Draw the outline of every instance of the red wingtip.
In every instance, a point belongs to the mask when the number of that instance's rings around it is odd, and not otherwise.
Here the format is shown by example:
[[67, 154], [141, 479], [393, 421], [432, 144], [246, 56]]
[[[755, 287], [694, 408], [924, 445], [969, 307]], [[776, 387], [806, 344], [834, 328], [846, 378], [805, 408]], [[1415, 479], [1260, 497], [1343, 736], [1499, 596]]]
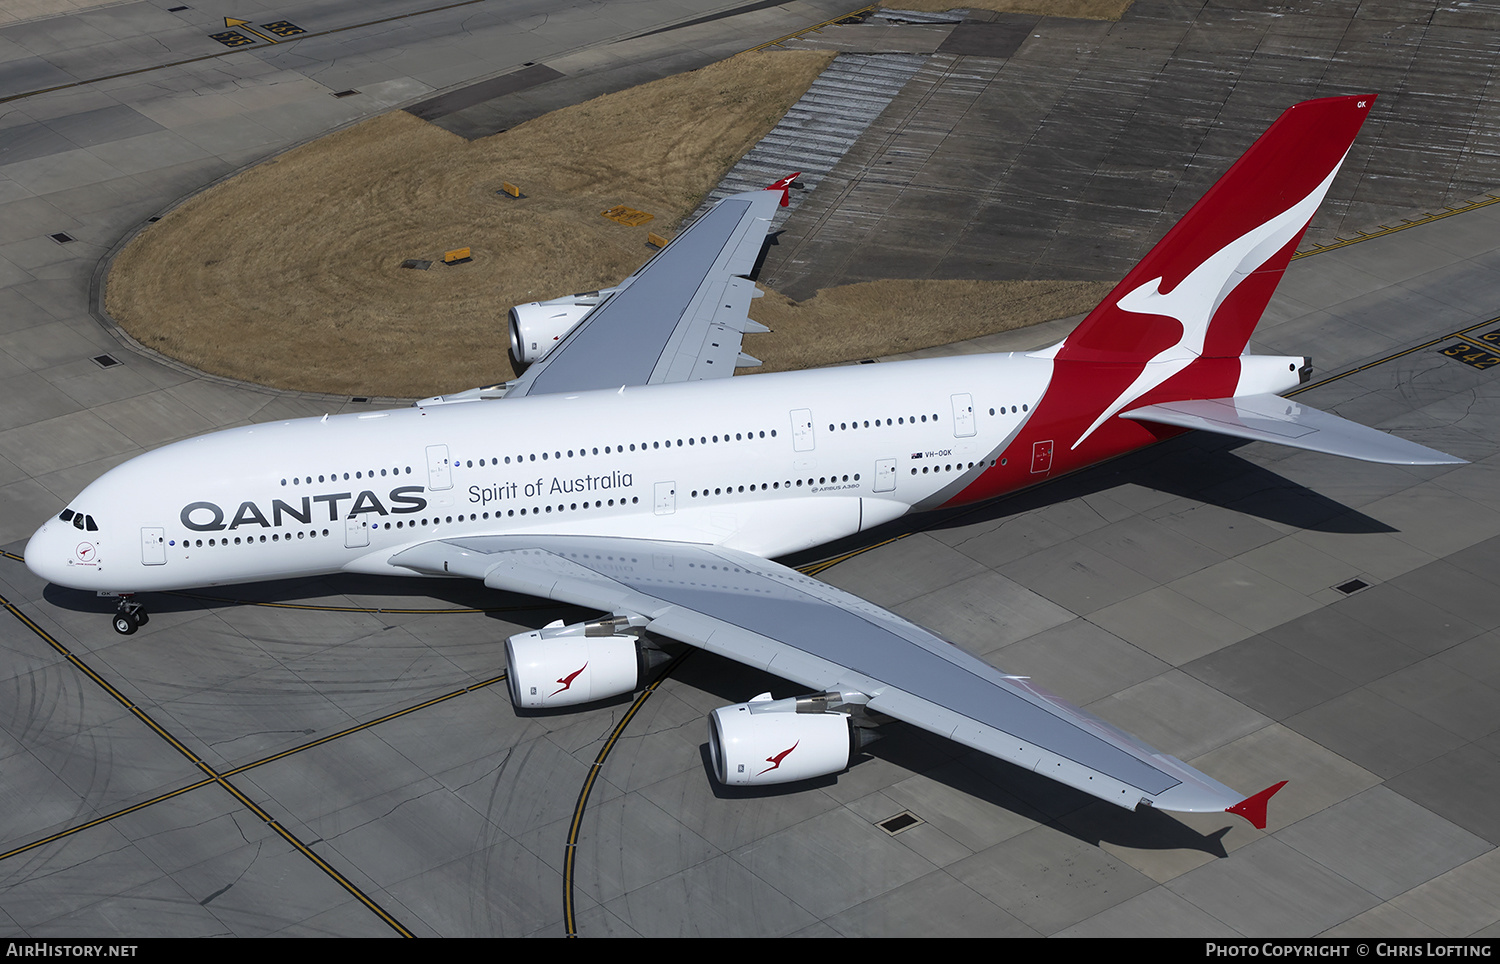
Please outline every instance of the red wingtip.
[[1246, 798], [1234, 806], [1227, 808], [1225, 812], [1236, 814], [1248, 820], [1252, 825], [1258, 829], [1264, 830], [1267, 822], [1267, 805], [1271, 797], [1286, 785], [1287, 781], [1282, 781]]
[[800, 176], [801, 172], [797, 172], [781, 179], [767, 187], [766, 190], [780, 190], [782, 193], [782, 198], [780, 202], [780, 206], [785, 207], [789, 206], [789, 189], [792, 183]]

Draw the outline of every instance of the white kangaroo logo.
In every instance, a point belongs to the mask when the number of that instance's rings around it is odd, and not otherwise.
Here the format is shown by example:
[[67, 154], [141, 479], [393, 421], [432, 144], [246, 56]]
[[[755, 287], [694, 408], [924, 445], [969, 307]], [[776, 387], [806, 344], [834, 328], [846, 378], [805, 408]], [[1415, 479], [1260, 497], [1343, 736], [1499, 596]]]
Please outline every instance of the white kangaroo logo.
[[1236, 239], [1205, 260], [1169, 293], [1160, 292], [1161, 276], [1121, 296], [1116, 305], [1126, 312], [1167, 316], [1179, 321], [1183, 329], [1179, 340], [1150, 359], [1135, 380], [1070, 447], [1074, 450], [1105, 421], [1130, 403], [1176, 374], [1201, 356], [1209, 326], [1220, 306], [1242, 281], [1259, 268], [1294, 237], [1312, 218], [1343, 162], [1343, 156], [1326, 178], [1306, 197], [1278, 215]]

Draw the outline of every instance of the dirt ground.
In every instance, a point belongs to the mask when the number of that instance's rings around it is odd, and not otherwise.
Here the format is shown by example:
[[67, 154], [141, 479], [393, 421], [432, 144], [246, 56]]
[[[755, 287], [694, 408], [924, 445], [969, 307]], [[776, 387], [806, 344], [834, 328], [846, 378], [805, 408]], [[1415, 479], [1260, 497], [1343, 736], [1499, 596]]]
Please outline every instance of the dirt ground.
[[[506, 314], [511, 305], [612, 285], [639, 267], [653, 251], [645, 242], [648, 231], [669, 235], [736, 160], [771, 128], [832, 57], [812, 50], [746, 53], [711, 66], [591, 100], [472, 143], [398, 110], [287, 152], [193, 197], [136, 237], [115, 260], [106, 286], [106, 310], [141, 343], [208, 372], [281, 388], [358, 396], [423, 397], [511, 379]], [[894, 280], [827, 291], [799, 305], [771, 292], [750, 313], [777, 332], [746, 339], [745, 350], [767, 362], [763, 370], [803, 368], [925, 347], [1086, 311], [1108, 286], [1063, 282], [940, 282]], [[599, 216], [619, 204], [654, 214], [652, 222], [631, 228]], [[442, 265], [444, 251], [469, 246], [471, 262]], [[504, 181], [517, 185], [526, 196], [516, 201], [499, 192]], [[434, 262], [428, 271], [401, 267], [408, 258]]]

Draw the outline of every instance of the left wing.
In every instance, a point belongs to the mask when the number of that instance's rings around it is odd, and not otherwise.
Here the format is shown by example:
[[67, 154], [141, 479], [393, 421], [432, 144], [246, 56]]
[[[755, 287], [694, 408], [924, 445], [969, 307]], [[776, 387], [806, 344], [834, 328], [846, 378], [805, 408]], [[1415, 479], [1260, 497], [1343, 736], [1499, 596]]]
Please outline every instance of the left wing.
[[648, 630], [719, 654], [818, 690], [863, 693], [868, 707], [1047, 776], [1130, 810], [1143, 802], [1162, 809], [1196, 812], [1235, 811], [1263, 828], [1267, 792], [1248, 798], [1029, 682], [1003, 673], [928, 631], [866, 601], [776, 563], [724, 547], [610, 537], [538, 535], [461, 538], [426, 543], [396, 554], [391, 563], [421, 572], [469, 576], [496, 588], [645, 619]]
[[769, 330], [748, 318], [749, 303], [761, 294], [747, 275], [752, 272], [784, 190], [767, 189], [727, 197], [702, 216], [590, 313], [557, 346], [510, 385], [506, 398], [732, 376], [736, 363], [759, 364], [758, 360], [740, 356], [742, 334]]

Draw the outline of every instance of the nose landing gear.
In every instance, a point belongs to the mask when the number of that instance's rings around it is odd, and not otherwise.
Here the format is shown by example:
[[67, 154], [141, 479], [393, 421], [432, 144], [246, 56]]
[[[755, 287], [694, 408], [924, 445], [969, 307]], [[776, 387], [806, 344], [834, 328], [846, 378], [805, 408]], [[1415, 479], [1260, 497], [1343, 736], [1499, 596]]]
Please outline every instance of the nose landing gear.
[[131, 635], [140, 627], [147, 623], [149, 618], [142, 604], [133, 601], [129, 595], [122, 595], [119, 600], [116, 613], [113, 619], [113, 625], [116, 632], [122, 635]]

